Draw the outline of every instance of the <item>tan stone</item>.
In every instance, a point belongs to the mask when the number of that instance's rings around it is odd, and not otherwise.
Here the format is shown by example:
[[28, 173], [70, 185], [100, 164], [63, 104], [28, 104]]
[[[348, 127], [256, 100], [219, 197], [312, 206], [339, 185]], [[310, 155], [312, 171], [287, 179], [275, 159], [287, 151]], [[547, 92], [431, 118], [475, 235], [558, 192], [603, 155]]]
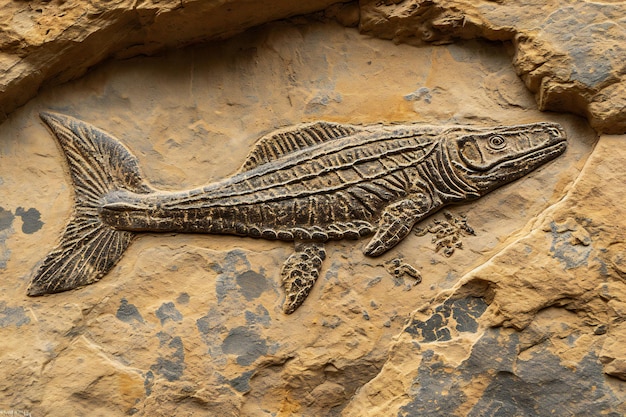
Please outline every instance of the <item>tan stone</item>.
[[[517, 388], [524, 391], [525, 378], [532, 378], [532, 374], [524, 375], [522, 364], [547, 360], [552, 355], [558, 357], [561, 365], [573, 369], [572, 381], [562, 380], [563, 387], [576, 382], [578, 369], [603, 366], [605, 374], [624, 379], [624, 333], [622, 300], [626, 294], [626, 283], [619, 273], [622, 243], [624, 238], [621, 222], [626, 214], [621, 199], [617, 198], [613, 185], [626, 182], [626, 154], [619, 145], [625, 138], [620, 136], [603, 136], [566, 198], [542, 214], [531, 231], [511, 244], [488, 261], [462, 278], [454, 288], [440, 294], [429, 307], [413, 314], [410, 324], [391, 348], [389, 358], [379, 375], [365, 386], [352, 399], [344, 415], [349, 416], [363, 415], [373, 409], [384, 410], [413, 411], [423, 409], [417, 401], [419, 394], [408, 382], [417, 381], [424, 372], [419, 361], [406, 361], [408, 355], [422, 355], [431, 348], [441, 363], [437, 365], [451, 372], [472, 373], [470, 349], [476, 350], [483, 338], [490, 337], [495, 327], [504, 326], [496, 338], [513, 350], [509, 355], [495, 356], [493, 360], [503, 361], [511, 360], [519, 364], [507, 370], [518, 378]], [[489, 305], [478, 321], [479, 330], [473, 341], [463, 339], [463, 333], [453, 334], [451, 340], [438, 343], [428, 342], [424, 333], [416, 335], [412, 330], [418, 323], [427, 323], [437, 306], [469, 296], [483, 298]], [[499, 380], [486, 369], [475, 376], [470, 385], [464, 386], [467, 379], [457, 381], [468, 398], [482, 399], [489, 396], [488, 384]], [[481, 404], [471, 400], [452, 408], [459, 415], [475, 415]], [[622, 391], [618, 389], [609, 394], [622, 398], [620, 407], [601, 400], [599, 410], [624, 412]], [[591, 393], [587, 391], [575, 395], [582, 405]], [[380, 399], [380, 393], [388, 389], [392, 380], [397, 388]], [[593, 384], [610, 382], [590, 375]], [[544, 384], [549, 380], [538, 373], [534, 376]], [[443, 324], [444, 328], [452, 328], [452, 322]], [[442, 393], [440, 399], [450, 398], [447, 393]], [[460, 342], [465, 350], [456, 352]], [[548, 411], [536, 409], [539, 416]], [[477, 384], [477, 376], [485, 381]], [[510, 332], [509, 327], [515, 328], [518, 332]], [[500, 380], [499, 385], [504, 386], [506, 381]]]
[[601, 3], [584, 1], [574, 2], [555, 0], [543, 2], [477, 2], [465, 0], [453, 0], [385, 2], [366, 0], [361, 2], [361, 20], [360, 27], [362, 32], [394, 41], [420, 45], [426, 43], [445, 44], [460, 39], [482, 38], [495, 41], [512, 41], [515, 48], [514, 65], [529, 89], [535, 93], [540, 110], [567, 111], [586, 116], [597, 131], [609, 133], [624, 133], [625, 116], [623, 102], [626, 74], [623, 62], [626, 52], [625, 7], [623, 2]]
[[[519, 74], [535, 94], [540, 110], [569, 111], [588, 117], [594, 129], [608, 133], [623, 133], [625, 125], [623, 107], [624, 76], [623, 59], [625, 54], [624, 7], [623, 3], [571, 2], [556, 0], [541, 3], [540, 7], [530, 1], [510, 3], [455, 0], [384, 2], [366, 0], [346, 5], [335, 5], [326, 12], [346, 26], [359, 25], [364, 33], [400, 42], [441, 44], [460, 39], [481, 38], [500, 41], [513, 41], [516, 51], [514, 63]], [[335, 0], [322, 0], [303, 2], [230, 0], [226, 2], [204, 2], [199, 0], [134, 2], [128, 0], [106, 1], [93, 0], [88, 2], [75, 1], [27, 2], [6, 2], [0, 10], [0, 68], [4, 69], [0, 75], [0, 114], [6, 115], [35, 95], [41, 85], [63, 82], [81, 76], [92, 66], [113, 56], [122, 58], [155, 53], [164, 49], [215, 39], [222, 39], [264, 22], [324, 9], [332, 5]]]
[[[11, 2], [0, 7], [1, 106], [9, 113], [46, 85], [82, 77], [44, 90], [10, 115], [0, 131], [0, 344], [0, 410], [25, 410], [37, 415], [383, 416], [388, 415], [545, 415], [560, 412], [581, 415], [625, 414], [623, 341], [626, 310], [626, 246], [621, 186], [626, 179], [622, 136], [603, 136], [596, 145], [596, 132], [580, 117], [538, 111], [543, 108], [584, 113], [598, 130], [623, 132], [623, 72], [619, 65], [620, 43], [612, 46], [595, 32], [583, 59], [573, 59], [578, 44], [568, 42], [562, 23], [533, 27], [531, 20], [568, 11], [561, 3], [441, 2], [394, 1], [336, 5], [321, 14], [265, 25], [224, 41], [165, 52], [168, 48], [227, 36], [268, 20], [324, 8], [332, 2], [112, 2]], [[37, 299], [25, 296], [32, 272], [58, 239], [72, 210], [72, 186], [59, 149], [37, 114], [46, 109], [71, 114], [114, 135], [137, 156], [148, 181], [163, 189], [180, 190], [228, 177], [240, 167], [257, 138], [278, 128], [319, 119], [347, 123], [401, 123], [504, 125], [548, 120], [563, 124], [569, 139], [567, 152], [553, 162], [473, 203], [449, 208], [454, 217], [466, 216], [476, 235], [462, 235], [462, 247], [446, 258], [429, 233], [412, 235], [381, 259], [362, 255], [366, 241], [329, 243], [322, 275], [304, 305], [290, 317], [281, 312], [280, 266], [293, 250], [292, 244], [224, 236], [148, 234], [138, 237], [115, 268], [96, 285]], [[574, 7], [576, 24], [592, 19], [596, 27], [620, 21], [620, 4], [576, 3]], [[420, 272], [422, 282], [388, 273], [395, 258]], [[595, 75], [607, 78], [595, 84], [592, 67], [573, 83], [573, 73], [599, 56], [608, 57]], [[359, 22], [363, 33], [420, 44], [419, 48], [360, 35], [353, 27]], [[125, 58], [157, 52], [161, 55], [112, 61], [84, 72], [110, 55]], [[607, 37], [622, 40], [618, 25], [608, 25]], [[447, 219], [441, 212], [419, 224], [418, 228]], [[469, 39], [512, 40], [514, 58], [510, 46]]]
[[226, 38], [256, 25], [278, 19], [320, 10], [333, 4], [336, 0], [321, 0], [303, 2], [279, 1], [266, 2], [233, 0], [221, 2], [210, 2], [195, 0], [173, 0], [138, 2], [127, 0], [106, 1], [102, 0], [89, 1], [5, 2], [0, 8], [0, 66], [6, 69], [0, 73], [0, 114], [6, 115], [35, 95], [39, 87], [45, 83], [55, 84], [79, 77], [96, 64], [113, 56], [126, 57], [154, 53], [161, 50], [213, 39]]

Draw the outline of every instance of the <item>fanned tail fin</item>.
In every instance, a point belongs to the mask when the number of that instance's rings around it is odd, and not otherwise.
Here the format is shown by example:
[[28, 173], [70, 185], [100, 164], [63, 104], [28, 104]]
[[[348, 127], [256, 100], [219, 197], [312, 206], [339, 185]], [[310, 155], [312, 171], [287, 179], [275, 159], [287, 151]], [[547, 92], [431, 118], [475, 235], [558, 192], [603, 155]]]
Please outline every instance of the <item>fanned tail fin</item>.
[[68, 116], [52, 113], [41, 113], [41, 117], [54, 134], [62, 149], [68, 164], [74, 190], [74, 211], [59, 244], [47, 256], [35, 274], [28, 289], [28, 295], [34, 296], [65, 291], [90, 284], [99, 280], [116, 264], [132, 241], [134, 233], [114, 229], [101, 222], [98, 210], [102, 203], [102, 198], [111, 191], [123, 189], [138, 193], [147, 193], [152, 190], [143, 180], [139, 171], [137, 159], [119, 141], [108, 134], [88, 124]]

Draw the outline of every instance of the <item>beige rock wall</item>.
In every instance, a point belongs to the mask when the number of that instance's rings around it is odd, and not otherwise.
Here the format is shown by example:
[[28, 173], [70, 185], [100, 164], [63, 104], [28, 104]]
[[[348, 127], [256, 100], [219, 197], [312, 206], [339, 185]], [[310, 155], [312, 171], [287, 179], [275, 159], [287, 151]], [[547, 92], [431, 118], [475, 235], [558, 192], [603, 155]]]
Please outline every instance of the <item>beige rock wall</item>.
[[343, 415], [431, 415], [436, 409], [436, 415], [493, 415], [498, 412], [508, 415], [551, 415], [556, 409], [560, 415], [623, 415], [626, 411], [624, 404], [625, 357], [623, 327], [626, 286], [623, 275], [623, 205], [610, 188], [598, 185], [622, 183], [626, 178], [626, 161], [623, 152], [616, 152], [624, 136], [602, 136], [579, 176], [566, 196], [539, 216], [532, 229], [488, 261], [464, 276], [453, 288], [438, 295], [433, 303], [415, 312], [396, 341], [391, 344], [390, 355], [381, 372], [353, 397]]
[[39, 0], [32, 2], [10, 1], [0, 6], [0, 104], [0, 114], [8, 114], [34, 96], [42, 85], [60, 83], [81, 76], [91, 67], [111, 57], [126, 57], [153, 53], [168, 48], [173, 48], [212, 39], [224, 38], [259, 24], [281, 18], [320, 10], [333, 4], [334, 0], [294, 2], [288, 0], [267, 2], [232, 0], [223, 1], [181, 0], [150, 1], [116, 0], [110, 1], [102, 0], [74, 1], [56, 0], [46, 1]]
[[360, 28], [362, 32], [399, 42], [406, 42], [419, 45], [427, 43], [445, 44], [460, 39], [481, 38], [496, 41], [512, 41], [515, 51], [513, 62], [517, 73], [534, 94], [540, 110], [567, 111], [586, 116], [597, 131], [611, 133], [624, 133], [626, 129], [626, 117], [624, 97], [626, 93], [626, 67], [623, 59], [626, 54], [626, 6], [621, 1], [607, 2], [556, 0], [536, 2], [445, 0], [426, 1], [422, 0], [392, 1], [362, 0]]
[[[625, 7], [621, 1], [607, 2], [556, 0], [544, 2], [441, 0], [431, 1], [417, 0], [395, 1], [362, 0], [359, 5], [338, 3], [326, 11], [344, 25], [359, 25], [361, 32], [397, 42], [443, 44], [459, 39], [482, 39], [513, 42], [515, 53], [513, 60], [517, 72], [535, 95], [540, 110], [573, 112], [588, 118], [592, 126], [600, 132], [621, 133], [626, 131], [624, 115], [625, 73], [624, 60], [626, 40]], [[94, 65], [110, 57], [130, 57], [216, 38], [224, 38], [264, 22], [323, 9], [337, 2], [330, 0], [300, 2], [278, 1], [264, 2], [241, 0], [210, 2], [193, 0], [171, 1], [54, 1], [6, 2], [0, 9], [0, 92], [0, 113], [6, 115], [35, 95], [39, 87], [45, 84], [62, 82], [78, 77]]]
[[[171, 50], [203, 39], [224, 38], [262, 22], [327, 7], [331, 2], [105, 2], [7, 2], [0, 11], [5, 67], [0, 102], [9, 116], [0, 129], [0, 343], [0, 411], [30, 413], [34, 416], [210, 415], [223, 416], [622, 415], [626, 394], [625, 335], [626, 269], [621, 189], [625, 179], [622, 136], [598, 136], [598, 132], [624, 132], [622, 16], [620, 3], [562, 2], [385, 2], [337, 5], [317, 15], [269, 24], [218, 42]], [[180, 190], [228, 177], [240, 167], [257, 138], [280, 127], [317, 120], [351, 123], [400, 123], [503, 125], [547, 120], [561, 123], [569, 136], [567, 153], [535, 172], [472, 203], [449, 208], [451, 218], [466, 219], [476, 235], [461, 234], [462, 244], [449, 258], [435, 245], [432, 233], [414, 234], [380, 259], [362, 255], [366, 241], [331, 243], [320, 279], [304, 305], [290, 317], [282, 314], [279, 269], [294, 247], [287, 243], [208, 235], [144, 234], [131, 245], [118, 265], [98, 283], [75, 291], [37, 298], [25, 296], [33, 271], [59, 238], [71, 212], [73, 191], [60, 150], [37, 115], [45, 109], [70, 114], [112, 133], [136, 155], [147, 178], [158, 188]], [[396, 258], [420, 271], [423, 282], [389, 273]], [[417, 225], [422, 229], [450, 219], [441, 212]], [[86, 70], [108, 56], [124, 57]], [[574, 111], [584, 117], [540, 110]]]

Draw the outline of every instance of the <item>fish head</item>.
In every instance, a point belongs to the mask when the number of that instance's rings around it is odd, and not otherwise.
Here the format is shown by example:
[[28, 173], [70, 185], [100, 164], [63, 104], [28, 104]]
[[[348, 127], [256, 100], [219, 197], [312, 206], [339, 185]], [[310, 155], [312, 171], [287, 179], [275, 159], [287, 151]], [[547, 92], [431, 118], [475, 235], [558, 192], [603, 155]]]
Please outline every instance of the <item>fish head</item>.
[[563, 153], [567, 145], [565, 132], [558, 123], [541, 122], [531, 124], [484, 129], [462, 132], [454, 137], [449, 144], [449, 151], [453, 164], [457, 169], [457, 175], [462, 177], [481, 195], [499, 186], [519, 178]]

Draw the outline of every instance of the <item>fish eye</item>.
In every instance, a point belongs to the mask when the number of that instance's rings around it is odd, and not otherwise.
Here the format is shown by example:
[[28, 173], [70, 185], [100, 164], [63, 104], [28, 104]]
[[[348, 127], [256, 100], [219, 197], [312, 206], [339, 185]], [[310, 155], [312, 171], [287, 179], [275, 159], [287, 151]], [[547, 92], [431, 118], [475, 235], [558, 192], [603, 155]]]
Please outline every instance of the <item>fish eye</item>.
[[492, 149], [496, 150], [500, 150], [506, 147], [506, 141], [502, 136], [496, 135], [495, 136], [491, 136], [488, 141], [488, 146]]
[[547, 129], [550, 134], [555, 137], [559, 137], [561, 136], [561, 132], [558, 129], [551, 127]]

